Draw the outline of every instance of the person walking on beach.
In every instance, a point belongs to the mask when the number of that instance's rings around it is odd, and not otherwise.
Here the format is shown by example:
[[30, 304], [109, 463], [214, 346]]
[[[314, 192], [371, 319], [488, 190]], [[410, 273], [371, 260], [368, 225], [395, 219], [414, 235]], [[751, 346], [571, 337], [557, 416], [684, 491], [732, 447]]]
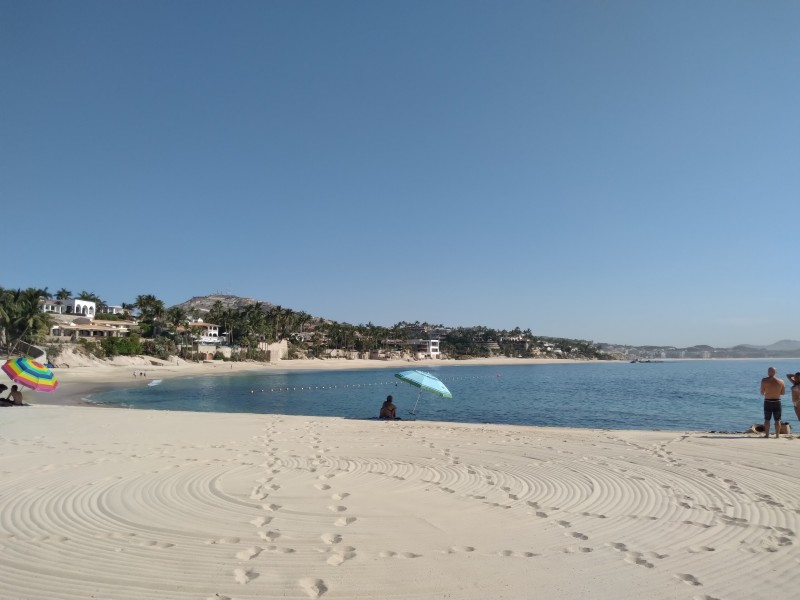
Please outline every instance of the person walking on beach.
[[774, 437], [778, 438], [780, 435], [781, 413], [781, 401], [780, 397], [785, 394], [785, 384], [783, 380], [776, 377], [776, 370], [772, 367], [768, 367], [768, 376], [761, 380], [760, 392], [764, 399], [764, 424], [765, 438], [769, 438], [770, 422], [770, 418], [774, 418], [776, 432]]
[[796, 372], [794, 375], [790, 374], [787, 374], [787, 377], [792, 384], [791, 391], [791, 395], [792, 401], [797, 418], [800, 420], [800, 372]]

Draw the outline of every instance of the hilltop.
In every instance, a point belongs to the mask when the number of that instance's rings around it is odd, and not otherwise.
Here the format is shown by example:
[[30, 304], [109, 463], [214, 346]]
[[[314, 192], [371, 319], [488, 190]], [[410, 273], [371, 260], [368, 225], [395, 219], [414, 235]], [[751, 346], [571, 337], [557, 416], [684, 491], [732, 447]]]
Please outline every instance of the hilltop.
[[233, 295], [217, 294], [202, 296], [195, 296], [176, 306], [188, 312], [195, 310], [205, 313], [209, 312], [214, 305], [218, 302], [226, 309], [239, 310], [260, 302], [266, 310], [276, 306], [272, 303], [251, 298], [241, 297]]

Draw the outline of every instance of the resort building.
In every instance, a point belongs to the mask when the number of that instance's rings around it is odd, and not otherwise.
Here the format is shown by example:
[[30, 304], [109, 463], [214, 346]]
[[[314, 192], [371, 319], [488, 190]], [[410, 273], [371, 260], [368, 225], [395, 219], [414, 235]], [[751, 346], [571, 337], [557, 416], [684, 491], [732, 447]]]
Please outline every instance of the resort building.
[[40, 308], [42, 312], [53, 314], [71, 314], [83, 316], [93, 320], [96, 314], [96, 302], [70, 298], [72, 299], [60, 300], [45, 299], [40, 301]]
[[112, 305], [101, 305], [98, 310], [99, 313], [117, 315], [124, 315], [125, 311], [122, 306]]
[[413, 340], [409, 340], [408, 344], [409, 344], [413, 353], [419, 358], [425, 358], [440, 359], [440, 340], [436, 339], [415, 339]]
[[[202, 344], [219, 344], [225, 341], [220, 335], [219, 325], [211, 323], [206, 323], [199, 319], [189, 323], [189, 330], [191, 331], [194, 342]], [[183, 327], [178, 327], [176, 331], [188, 331]]]
[[132, 327], [136, 324], [131, 321], [123, 321], [93, 320], [86, 317], [80, 317], [71, 321], [67, 320], [61, 320], [53, 325], [50, 331], [50, 335], [54, 337], [66, 337], [76, 339], [114, 337], [126, 337], [130, 335]]

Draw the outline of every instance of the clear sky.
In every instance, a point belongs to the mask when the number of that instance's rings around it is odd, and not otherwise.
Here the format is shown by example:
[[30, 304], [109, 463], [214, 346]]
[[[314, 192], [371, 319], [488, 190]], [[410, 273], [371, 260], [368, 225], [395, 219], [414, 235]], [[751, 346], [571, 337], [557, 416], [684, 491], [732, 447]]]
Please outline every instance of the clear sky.
[[800, 232], [800, 2], [791, 1], [512, 1], [88, 2], [0, 0], [0, 197], [6, 261], [0, 286], [90, 290], [114, 305], [151, 292], [170, 305], [212, 291], [248, 296], [341, 321], [390, 325], [401, 320], [530, 329], [536, 334], [618, 343], [726, 346], [800, 338]]

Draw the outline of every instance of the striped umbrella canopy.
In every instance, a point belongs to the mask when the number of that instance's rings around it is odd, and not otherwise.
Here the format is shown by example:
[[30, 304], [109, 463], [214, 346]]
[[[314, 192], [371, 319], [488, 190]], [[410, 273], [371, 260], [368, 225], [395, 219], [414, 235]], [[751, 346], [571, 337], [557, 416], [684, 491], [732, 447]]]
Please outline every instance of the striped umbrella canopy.
[[40, 363], [24, 357], [7, 360], [2, 369], [14, 382], [37, 391], [54, 392], [58, 384], [57, 380], [52, 371]]
[[417, 370], [409, 370], [395, 374], [395, 377], [421, 389], [411, 414], [415, 414], [420, 395], [422, 390], [426, 391], [448, 398], [452, 398], [452, 394], [444, 384], [436, 377], [429, 373]]

